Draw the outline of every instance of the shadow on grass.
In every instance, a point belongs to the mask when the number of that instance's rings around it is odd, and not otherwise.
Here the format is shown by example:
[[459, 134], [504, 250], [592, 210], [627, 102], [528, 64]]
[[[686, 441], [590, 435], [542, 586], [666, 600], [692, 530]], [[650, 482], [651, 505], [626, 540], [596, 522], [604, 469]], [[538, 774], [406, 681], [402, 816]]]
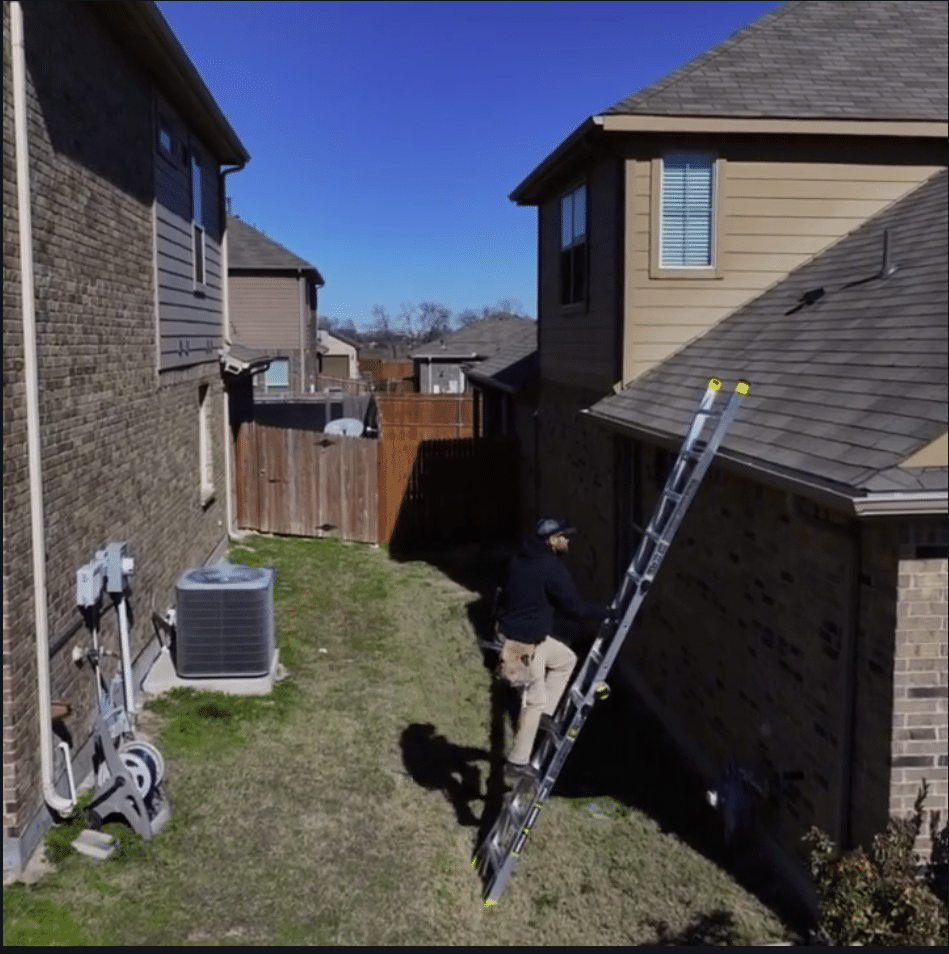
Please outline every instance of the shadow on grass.
[[734, 916], [730, 911], [719, 909], [714, 911], [697, 915], [681, 930], [672, 932], [666, 922], [659, 920], [648, 921], [650, 927], [656, 932], [656, 940], [650, 943], [661, 946], [743, 946], [744, 942]]
[[442, 735], [437, 734], [433, 724], [410, 724], [402, 733], [401, 746], [404, 765], [415, 782], [425, 789], [443, 791], [454, 808], [460, 825], [473, 827], [479, 824], [471, 808], [471, 803], [482, 799], [481, 790], [481, 771], [473, 762], [490, 760], [490, 753], [485, 750], [453, 744]]
[[[748, 845], [725, 846], [719, 818], [706, 802], [704, 781], [678, 756], [675, 744], [655, 717], [630, 693], [614, 686], [611, 696], [592, 711], [558, 779], [554, 794], [566, 798], [610, 797], [653, 818], [661, 828], [727, 871], [736, 881], [770, 907], [791, 928], [802, 933], [809, 927], [807, 916], [758, 852]], [[466, 609], [487, 669], [494, 670], [498, 653], [490, 647], [494, 641], [493, 612], [496, 589], [504, 580], [506, 568], [517, 543], [506, 541], [491, 545], [421, 547], [391, 555], [401, 561], [421, 560], [434, 566], [474, 594]], [[520, 706], [515, 692], [494, 680], [491, 695], [491, 767], [478, 834], [479, 843], [486, 836], [501, 810], [506, 789], [503, 778], [505, 719], [512, 725]], [[662, 939], [660, 923], [656, 925], [659, 944], [688, 943], [728, 943], [714, 940], [689, 940], [685, 937], [726, 935], [732, 928], [721, 919], [727, 912], [711, 912], [696, 919], [679, 941]], [[582, 662], [593, 636], [567, 628], [553, 635], [567, 637]]]

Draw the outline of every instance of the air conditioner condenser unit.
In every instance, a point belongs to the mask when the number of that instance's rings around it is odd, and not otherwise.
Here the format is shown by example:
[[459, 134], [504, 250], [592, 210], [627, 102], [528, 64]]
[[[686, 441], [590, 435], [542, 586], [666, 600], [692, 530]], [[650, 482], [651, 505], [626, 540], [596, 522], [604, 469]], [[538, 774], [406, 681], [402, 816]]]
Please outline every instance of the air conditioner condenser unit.
[[176, 585], [177, 612], [176, 616], [175, 665], [178, 675], [183, 678], [250, 678], [264, 676], [270, 672], [276, 648], [274, 613], [274, 571], [268, 568], [224, 564], [217, 566], [187, 569], [180, 577]]

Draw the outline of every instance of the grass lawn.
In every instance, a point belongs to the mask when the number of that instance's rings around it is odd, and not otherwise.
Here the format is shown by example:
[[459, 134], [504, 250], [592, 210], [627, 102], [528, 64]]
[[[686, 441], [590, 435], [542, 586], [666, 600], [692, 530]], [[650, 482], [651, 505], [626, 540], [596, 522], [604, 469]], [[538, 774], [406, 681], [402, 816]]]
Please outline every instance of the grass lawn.
[[685, 777], [666, 764], [667, 747], [649, 720], [615, 726], [608, 708], [592, 717], [498, 906], [483, 908], [480, 882], [470, 863], [474, 841], [497, 797], [496, 781], [509, 725], [472, 631], [478, 597], [429, 562], [391, 559], [388, 551], [333, 541], [250, 537], [231, 547], [234, 562], [274, 566], [281, 660], [289, 672], [270, 697], [252, 698], [178, 690], [149, 704], [143, 722], [165, 756], [172, 821], [151, 841], [123, 837], [118, 856], [101, 863], [70, 852], [37, 884], [4, 887], [4, 944], [609, 944], [756, 943], [790, 936], [776, 914], [710, 858], [701, 836], [704, 805]]

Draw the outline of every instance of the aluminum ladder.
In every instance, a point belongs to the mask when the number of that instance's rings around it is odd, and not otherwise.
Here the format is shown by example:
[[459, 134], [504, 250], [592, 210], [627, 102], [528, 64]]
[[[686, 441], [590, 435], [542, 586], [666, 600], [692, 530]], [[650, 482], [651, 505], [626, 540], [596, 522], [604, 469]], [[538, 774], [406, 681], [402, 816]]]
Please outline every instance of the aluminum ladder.
[[[741, 399], [749, 392], [749, 383], [739, 380], [723, 411], [713, 410], [722, 382], [712, 377], [698, 407], [654, 511], [611, 604], [614, 619], [603, 622], [588, 655], [561, 700], [551, 731], [540, 730], [531, 764], [537, 769], [538, 778], [520, 780], [506, 797], [500, 815], [476, 851], [471, 863], [484, 878], [484, 906], [496, 904], [514, 871], [539, 814], [551, 794], [566, 759], [596, 700], [606, 698], [609, 691], [605, 681], [677, 530], [739, 408]], [[714, 426], [707, 440], [700, 439], [708, 424]]]

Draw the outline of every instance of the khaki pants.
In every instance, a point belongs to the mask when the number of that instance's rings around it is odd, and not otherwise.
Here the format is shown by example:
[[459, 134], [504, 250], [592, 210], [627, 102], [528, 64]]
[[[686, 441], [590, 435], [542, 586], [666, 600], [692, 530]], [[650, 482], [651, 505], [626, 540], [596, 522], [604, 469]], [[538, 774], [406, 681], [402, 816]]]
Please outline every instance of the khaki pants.
[[[508, 761], [515, 764], [526, 764], [530, 758], [541, 714], [553, 715], [572, 674], [577, 657], [566, 645], [548, 636], [544, 641], [537, 645], [532, 658], [526, 661], [526, 672], [520, 683], [523, 687], [520, 713], [517, 729]], [[507, 676], [502, 665], [502, 675]], [[516, 644], [518, 649], [524, 644]]]

